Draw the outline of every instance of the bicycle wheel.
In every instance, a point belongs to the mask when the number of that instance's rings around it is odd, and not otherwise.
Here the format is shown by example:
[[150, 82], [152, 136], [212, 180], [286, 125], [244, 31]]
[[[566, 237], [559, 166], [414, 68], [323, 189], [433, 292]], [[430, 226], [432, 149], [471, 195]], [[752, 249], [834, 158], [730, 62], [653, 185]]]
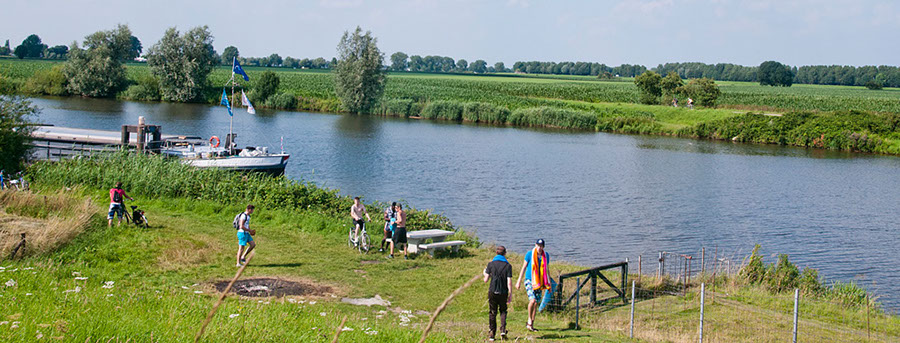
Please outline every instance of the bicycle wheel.
[[366, 253], [369, 251], [370, 247], [370, 240], [369, 236], [367, 232], [363, 232], [361, 235], [359, 245], [359, 251], [362, 253]]
[[131, 217], [128, 212], [129, 211], [124, 211], [123, 214], [123, 216], [125, 220], [126, 224], [130, 224], [132, 221]]

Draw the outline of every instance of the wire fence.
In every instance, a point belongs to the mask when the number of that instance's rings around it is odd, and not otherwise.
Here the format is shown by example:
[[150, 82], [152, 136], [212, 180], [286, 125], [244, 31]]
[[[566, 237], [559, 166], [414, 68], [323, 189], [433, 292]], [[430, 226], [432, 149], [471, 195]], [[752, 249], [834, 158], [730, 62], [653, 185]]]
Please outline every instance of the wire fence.
[[[900, 342], [900, 319], [875, 307], [871, 299], [855, 304], [802, 294], [799, 290], [783, 293], [771, 293], [763, 290], [751, 291], [735, 287], [734, 280], [744, 262], [732, 258], [701, 253], [697, 255], [666, 252], [659, 252], [650, 263], [640, 257], [638, 263], [631, 261], [631, 272], [642, 268], [643, 275], [628, 281], [627, 299], [599, 306], [586, 306], [590, 290], [586, 287], [576, 294], [583, 306], [578, 309], [571, 307], [562, 315], [577, 319], [577, 327], [612, 331], [641, 340], [675, 342]], [[614, 290], [601, 287], [596, 290], [598, 296], [615, 294]], [[618, 286], [619, 275], [607, 275]]]

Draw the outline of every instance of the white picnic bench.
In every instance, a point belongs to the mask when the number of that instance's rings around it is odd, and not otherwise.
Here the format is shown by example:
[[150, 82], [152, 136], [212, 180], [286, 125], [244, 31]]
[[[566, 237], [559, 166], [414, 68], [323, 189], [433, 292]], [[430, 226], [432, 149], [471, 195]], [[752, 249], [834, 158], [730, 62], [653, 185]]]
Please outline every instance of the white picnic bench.
[[[428, 230], [423, 230], [407, 232], [408, 252], [413, 253], [419, 253], [420, 249], [426, 251], [429, 255], [434, 256], [435, 249], [452, 248], [453, 252], [458, 252], [459, 247], [466, 244], [466, 242], [458, 240], [450, 241], [444, 241], [450, 236], [456, 233], [452, 231], [433, 229]], [[428, 239], [431, 239], [433, 243], [424, 244]]]

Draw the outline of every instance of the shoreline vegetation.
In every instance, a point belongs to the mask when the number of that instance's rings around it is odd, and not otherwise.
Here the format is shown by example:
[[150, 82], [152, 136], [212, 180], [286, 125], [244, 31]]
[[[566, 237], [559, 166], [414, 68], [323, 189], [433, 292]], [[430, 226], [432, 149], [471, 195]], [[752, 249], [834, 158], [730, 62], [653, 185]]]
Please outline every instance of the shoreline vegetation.
[[[900, 90], [868, 90], [863, 87], [796, 85], [792, 87], [764, 87], [757, 84], [737, 82], [720, 82], [721, 95], [717, 101], [719, 107], [691, 109], [639, 104], [640, 92], [631, 82], [599, 80], [595, 78], [560, 77], [539, 75], [471, 75], [392, 72], [388, 74], [384, 95], [368, 114], [401, 117], [420, 117], [428, 119], [526, 127], [540, 127], [734, 141], [896, 155], [900, 154]], [[276, 79], [274, 88], [261, 95], [250, 82], [249, 95], [258, 108], [343, 113], [343, 107], [333, 91], [332, 74], [327, 71], [256, 67], [246, 67], [247, 72], [258, 81], [260, 75], [269, 74]], [[67, 95], [61, 62], [0, 59], [0, 92], [30, 95]], [[119, 100], [160, 101], [159, 83], [145, 64], [126, 64], [129, 86], [115, 95]], [[230, 77], [230, 68], [217, 67], [209, 76], [210, 84], [200, 97], [209, 103], [217, 103], [220, 93], [217, 87]], [[670, 95], [660, 100], [665, 103], [671, 100]]]
[[[9, 342], [30, 341], [44, 337], [73, 341], [139, 340], [190, 341], [218, 294], [214, 285], [233, 276], [233, 233], [230, 218], [248, 202], [256, 204], [257, 256], [245, 272], [244, 279], [274, 278], [306, 284], [319, 293], [277, 297], [230, 296], [215, 316], [205, 337], [209, 341], [247, 340], [329, 342], [343, 317], [348, 318], [340, 342], [378, 342], [417, 341], [430, 315], [451, 291], [480, 272], [493, 254], [474, 237], [454, 227], [448, 218], [419, 210], [410, 211], [410, 227], [452, 229], [469, 242], [458, 254], [440, 253], [436, 259], [418, 255], [409, 260], [386, 260], [376, 252], [364, 256], [346, 247], [346, 209], [352, 202], [334, 191], [280, 177], [246, 175], [214, 170], [197, 170], [169, 160], [126, 152], [102, 157], [35, 163], [27, 170], [37, 194], [8, 191], [0, 194], [0, 216], [14, 216], [34, 221], [82, 222], [44, 242], [47, 249], [31, 250], [25, 258], [3, 262], [0, 310], [10, 324], [0, 328], [0, 336]], [[782, 254], [775, 263], [766, 263], [756, 249], [738, 274], [698, 275], [686, 286], [673, 279], [629, 274], [642, 291], [635, 341], [627, 337], [628, 306], [613, 306], [602, 312], [582, 312], [581, 330], [571, 330], [573, 312], [539, 314], [537, 333], [524, 331], [526, 298], [517, 290], [509, 316], [511, 339], [544, 339], [573, 342], [695, 342], [699, 281], [707, 284], [707, 327], [714, 341], [783, 341], [791, 305], [791, 289], [800, 288], [804, 298], [802, 322], [837, 342], [867, 340], [867, 319], [874, 341], [891, 341], [900, 336], [900, 318], [886, 313], [872, 296], [854, 283], [824, 283], [813, 268], [800, 270]], [[485, 286], [480, 283], [458, 295], [438, 318], [429, 342], [468, 342], [485, 338], [487, 310], [484, 304]], [[83, 204], [105, 204], [108, 184], [121, 179], [153, 224], [148, 230], [126, 226], [107, 228], [102, 205], [84, 215]], [[340, 298], [369, 298], [378, 295], [391, 305], [367, 307], [345, 304]], [[573, 272], [585, 267], [557, 261], [552, 267], [555, 273]], [[510, 261], [518, 267], [522, 256], [511, 254]], [[612, 272], [606, 276], [616, 283], [622, 276]], [[373, 213], [381, 212], [378, 204], [367, 204]]]

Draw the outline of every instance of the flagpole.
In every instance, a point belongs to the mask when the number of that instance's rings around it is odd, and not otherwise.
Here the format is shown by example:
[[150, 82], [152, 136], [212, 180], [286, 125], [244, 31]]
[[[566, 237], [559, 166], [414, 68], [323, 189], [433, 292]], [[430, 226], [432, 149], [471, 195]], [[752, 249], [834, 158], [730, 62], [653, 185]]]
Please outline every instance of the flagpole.
[[229, 135], [230, 139], [228, 139], [229, 145], [228, 150], [230, 155], [233, 151], [232, 146], [234, 145], [233, 126], [233, 114], [234, 92], [234, 84], [235, 86], [234, 77], [234, 66], [236, 62], [236, 55], [233, 59], [232, 75], [231, 79], [232, 93], [232, 100], [229, 104], [230, 108], [229, 109], [230, 115], [231, 113]]

